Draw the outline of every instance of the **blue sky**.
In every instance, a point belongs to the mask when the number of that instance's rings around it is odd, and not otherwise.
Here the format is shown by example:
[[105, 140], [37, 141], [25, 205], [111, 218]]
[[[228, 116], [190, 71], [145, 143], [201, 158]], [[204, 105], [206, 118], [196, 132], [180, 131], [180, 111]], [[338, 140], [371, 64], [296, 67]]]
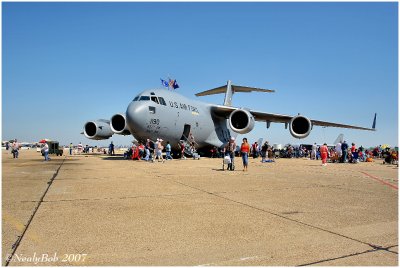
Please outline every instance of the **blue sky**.
[[[273, 143], [291, 143], [332, 142], [342, 132], [347, 141], [366, 146], [385, 144], [398, 145], [398, 3], [268, 3], [51, 3], [12, 3], [2, 2], [2, 106], [2, 140], [14, 138], [31, 141], [47, 138], [58, 140], [63, 144], [82, 142], [91, 145], [106, 145], [111, 140], [99, 142], [89, 140], [80, 134], [86, 121], [101, 118], [109, 119], [113, 114], [124, 111], [134, 96], [143, 90], [160, 87], [160, 78], [175, 77], [180, 85], [179, 93], [191, 98], [198, 92], [223, 85], [229, 78], [235, 84], [275, 89], [276, 93], [239, 93], [234, 96], [233, 105], [274, 113], [293, 114], [300, 113], [314, 119], [371, 127], [374, 112], [378, 113], [376, 132], [314, 127], [309, 137], [303, 140], [295, 140], [282, 124], [273, 124], [267, 130], [264, 123], [257, 123], [255, 129], [244, 136], [253, 141], [261, 137]], [[201, 97], [206, 102], [222, 104], [224, 95]], [[111, 139], [118, 144], [128, 144], [133, 138], [114, 135]]]

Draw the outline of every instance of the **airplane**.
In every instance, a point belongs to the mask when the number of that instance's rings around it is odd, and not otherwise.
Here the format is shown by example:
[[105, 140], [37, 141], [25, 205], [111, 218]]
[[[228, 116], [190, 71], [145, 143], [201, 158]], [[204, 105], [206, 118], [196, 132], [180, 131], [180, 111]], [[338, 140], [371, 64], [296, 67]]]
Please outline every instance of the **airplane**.
[[214, 147], [221, 148], [227, 144], [231, 137], [236, 138], [238, 134], [247, 134], [254, 128], [256, 121], [265, 122], [268, 129], [271, 123], [283, 123], [293, 137], [301, 139], [307, 137], [314, 126], [347, 128], [360, 130], [375, 131], [376, 119], [376, 114], [371, 128], [322, 121], [311, 119], [303, 115], [289, 115], [268, 113], [245, 108], [231, 106], [234, 93], [245, 92], [276, 92], [274, 90], [234, 85], [229, 79], [226, 85], [198, 93], [195, 96], [204, 96], [225, 93], [223, 105], [212, 104], [186, 98], [175, 91], [163, 89], [146, 90], [140, 93], [130, 102], [125, 113], [118, 113], [112, 116], [110, 120], [102, 119], [85, 122], [83, 134], [89, 139], [98, 140], [109, 139], [113, 134], [132, 135], [139, 141], [144, 142], [149, 139], [154, 141], [158, 138], [169, 141], [173, 149], [178, 150], [180, 141], [187, 145], [189, 134], [193, 135], [198, 150]]
[[339, 135], [335, 140], [333, 143], [333, 145], [337, 146], [335, 145], [340, 142], [341, 143], [343, 143], [344, 139], [344, 134], [339, 134]]

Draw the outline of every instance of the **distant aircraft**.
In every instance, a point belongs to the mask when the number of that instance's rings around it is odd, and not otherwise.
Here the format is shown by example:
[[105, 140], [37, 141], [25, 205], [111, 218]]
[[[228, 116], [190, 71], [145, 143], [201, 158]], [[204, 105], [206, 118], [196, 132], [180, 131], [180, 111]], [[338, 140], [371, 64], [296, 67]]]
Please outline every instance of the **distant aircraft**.
[[[344, 140], [344, 134], [339, 134], [337, 138], [336, 138], [332, 144], [327, 144], [328, 147], [334, 147], [340, 142], [341, 144]], [[304, 147], [309, 150], [312, 148], [313, 144], [293, 144], [291, 145], [295, 148], [301, 147], [299, 146]], [[317, 143], [315, 144], [319, 147], [323, 145], [323, 143]], [[286, 147], [290, 144], [286, 144], [285, 147]]]
[[255, 127], [255, 121], [263, 121], [268, 129], [271, 123], [283, 123], [293, 137], [301, 139], [307, 137], [314, 126], [349, 128], [354, 129], [374, 131], [376, 122], [376, 114], [371, 128], [314, 120], [299, 114], [294, 116], [288, 115], [267, 113], [244, 108], [232, 107], [232, 97], [234, 93], [243, 92], [276, 92], [273, 90], [233, 85], [229, 80], [226, 86], [219, 87], [196, 94], [196, 96], [201, 96], [225, 93], [224, 105], [211, 104], [189, 99], [173, 91], [162, 89], [146, 90], [137, 95], [128, 106], [126, 112], [113, 115], [110, 120], [101, 119], [85, 122], [83, 134], [90, 139], [101, 140], [110, 138], [113, 134], [132, 135], [139, 141], [143, 142], [147, 139], [155, 140], [161, 137], [165, 142], [169, 141], [173, 148], [178, 149], [178, 141], [188, 142], [190, 132], [194, 137], [197, 149], [212, 147], [222, 147], [229, 141], [230, 137], [235, 137], [239, 134], [249, 133]]
[[343, 143], [344, 139], [344, 134], [339, 134], [339, 135], [335, 140], [333, 143], [335, 145], [340, 142], [341, 143]]

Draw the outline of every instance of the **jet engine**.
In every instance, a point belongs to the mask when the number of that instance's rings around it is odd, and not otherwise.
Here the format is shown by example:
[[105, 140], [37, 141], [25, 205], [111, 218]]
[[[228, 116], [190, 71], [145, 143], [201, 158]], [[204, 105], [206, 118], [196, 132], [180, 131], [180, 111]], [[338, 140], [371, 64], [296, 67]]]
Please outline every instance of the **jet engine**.
[[253, 115], [248, 111], [243, 109], [237, 109], [230, 114], [229, 119], [229, 124], [231, 129], [236, 132], [241, 134], [245, 134], [249, 132], [254, 128], [255, 122]]
[[129, 135], [131, 134], [129, 130], [126, 122], [126, 118], [125, 114], [121, 113], [113, 115], [110, 121], [110, 126], [112, 131], [117, 134], [124, 135]]
[[293, 117], [290, 122], [289, 125], [289, 129], [290, 133], [293, 137], [301, 139], [302, 138], [306, 138], [310, 133], [312, 128], [312, 124], [310, 120], [306, 117], [300, 115], [296, 115], [298, 116]]
[[101, 140], [110, 138], [114, 133], [111, 129], [109, 120], [99, 119], [98, 120], [86, 122], [84, 126], [84, 134], [87, 138], [95, 140]]

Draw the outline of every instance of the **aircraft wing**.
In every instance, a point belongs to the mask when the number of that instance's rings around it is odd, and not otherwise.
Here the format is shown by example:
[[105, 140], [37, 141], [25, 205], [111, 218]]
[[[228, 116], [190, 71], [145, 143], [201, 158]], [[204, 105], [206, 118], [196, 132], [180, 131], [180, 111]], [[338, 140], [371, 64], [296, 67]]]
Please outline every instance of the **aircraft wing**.
[[[254, 117], [256, 121], [272, 122], [279, 123], [289, 123], [294, 116], [288, 115], [268, 113], [252, 110], [248, 110]], [[313, 125], [318, 126], [327, 127], [331, 127], [346, 128], [364, 130], [375, 131], [376, 117], [376, 113], [373, 122], [372, 128], [368, 128], [351, 125], [322, 121], [318, 120], [310, 119]], [[231, 112], [239, 108], [232, 107], [228, 106], [218, 105], [211, 105], [211, 109], [216, 115], [223, 116], [228, 118]]]
[[368, 128], [356, 126], [343, 124], [328, 122], [321, 121], [317, 120], [311, 120], [311, 121], [313, 124], [314, 125], [325, 127], [330, 127], [347, 128], [353, 129], [366, 130], [373, 131], [377, 130], [373, 127], [374, 128]]

